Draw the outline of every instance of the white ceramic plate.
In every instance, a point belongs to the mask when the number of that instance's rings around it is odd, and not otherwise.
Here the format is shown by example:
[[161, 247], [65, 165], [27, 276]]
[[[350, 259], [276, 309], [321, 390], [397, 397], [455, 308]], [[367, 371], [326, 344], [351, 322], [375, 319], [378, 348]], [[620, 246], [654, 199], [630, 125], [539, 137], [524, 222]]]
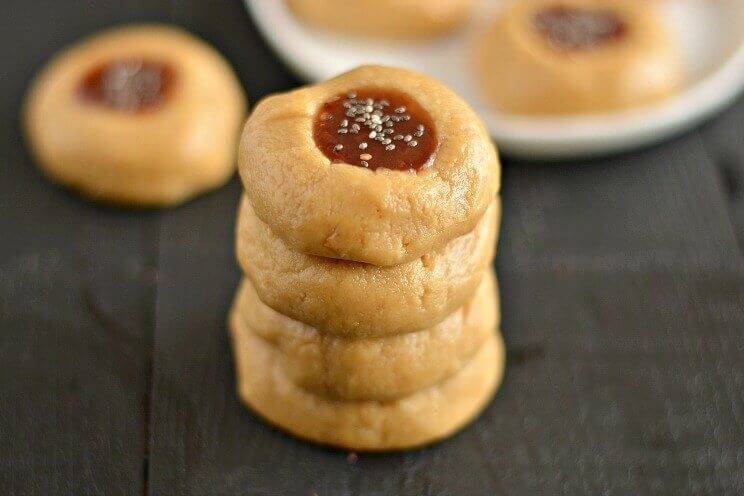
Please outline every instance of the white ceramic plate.
[[589, 116], [554, 117], [525, 117], [502, 114], [485, 105], [473, 84], [464, 54], [471, 36], [499, 7], [503, 0], [485, 0], [482, 15], [476, 15], [470, 25], [453, 36], [420, 43], [389, 42], [352, 38], [315, 30], [300, 23], [287, 8], [284, 0], [245, 0], [259, 28], [279, 55], [300, 75], [312, 81], [325, 79], [364, 63], [377, 63], [412, 68], [431, 75], [445, 82], [472, 104], [485, 121], [501, 150], [521, 156], [548, 158], [583, 156], [614, 152], [658, 141], [688, 128], [730, 103], [744, 86], [744, 0], [667, 0], [659, 4], [669, 29], [685, 50], [686, 86], [682, 92], [655, 105], [627, 111]]

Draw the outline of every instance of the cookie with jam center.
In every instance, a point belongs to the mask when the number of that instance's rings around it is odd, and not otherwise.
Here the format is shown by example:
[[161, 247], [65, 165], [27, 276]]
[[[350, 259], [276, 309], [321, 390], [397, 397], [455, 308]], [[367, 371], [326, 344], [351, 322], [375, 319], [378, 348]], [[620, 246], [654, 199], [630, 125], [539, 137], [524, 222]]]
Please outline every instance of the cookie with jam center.
[[485, 31], [479, 34], [474, 44], [473, 63], [475, 74], [484, 94], [499, 111], [516, 114], [585, 114], [612, 111], [649, 104], [669, 96], [681, 86], [683, 73], [679, 50], [665, 30], [652, 5], [634, 0], [523, 0], [507, 4]]
[[28, 144], [39, 165], [49, 177], [80, 192], [84, 196], [103, 201], [134, 206], [163, 206], [177, 204], [199, 193], [222, 185], [234, 173], [236, 145], [245, 110], [245, 98], [240, 84], [228, 63], [213, 49], [200, 40], [179, 29], [160, 25], [134, 25], [111, 29], [84, 40], [62, 52], [46, 65], [32, 84], [26, 99], [23, 115]]
[[364, 66], [322, 83], [266, 98], [257, 105], [244, 128], [239, 151], [239, 169], [247, 195], [257, 216], [293, 250], [306, 254], [385, 266], [400, 265], [437, 250], [456, 237], [472, 231], [498, 192], [500, 185], [500, 163], [488, 133], [474, 111], [460, 98], [436, 80], [411, 71], [381, 66]]

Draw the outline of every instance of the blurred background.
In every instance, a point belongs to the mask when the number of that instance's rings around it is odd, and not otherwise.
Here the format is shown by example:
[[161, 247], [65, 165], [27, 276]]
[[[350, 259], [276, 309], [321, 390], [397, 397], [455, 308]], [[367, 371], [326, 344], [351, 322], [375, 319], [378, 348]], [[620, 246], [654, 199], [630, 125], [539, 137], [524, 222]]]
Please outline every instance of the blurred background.
[[[744, 493], [744, 190], [744, 102], [735, 87], [737, 44], [722, 61], [729, 93], [703, 113], [687, 107], [677, 122], [665, 113], [658, 129], [637, 128], [637, 114], [620, 124], [630, 135], [660, 132], [652, 144], [636, 142], [584, 158], [533, 152], [561, 130], [549, 122], [513, 123], [519, 146], [502, 155], [504, 214], [496, 261], [508, 358], [505, 381], [483, 416], [454, 437], [422, 450], [384, 455], [350, 454], [297, 441], [259, 420], [238, 402], [224, 317], [240, 276], [233, 250], [235, 213], [241, 188], [235, 176], [226, 186], [171, 209], [131, 210], [90, 202], [45, 179], [29, 153], [19, 120], [24, 95], [34, 75], [57, 51], [84, 36], [121, 23], [158, 21], [181, 26], [210, 43], [232, 64], [252, 105], [268, 94], [297, 87], [315, 76], [274, 48], [285, 29], [295, 37], [297, 26], [256, 18], [256, 9], [269, 12], [279, 0], [251, 0], [254, 17], [240, 0], [34, 1], [4, 0], [0, 19], [2, 74], [0, 81], [0, 171], [0, 491], [4, 494], [132, 494], [359, 495], [626, 494], [735, 495]], [[574, 135], [560, 151], [585, 143]], [[338, 42], [346, 51], [361, 41]], [[492, 112], [474, 102], [482, 116]], [[489, 124], [505, 125], [497, 114]], [[318, 39], [336, 36], [318, 30]], [[541, 141], [524, 141], [535, 133]]]

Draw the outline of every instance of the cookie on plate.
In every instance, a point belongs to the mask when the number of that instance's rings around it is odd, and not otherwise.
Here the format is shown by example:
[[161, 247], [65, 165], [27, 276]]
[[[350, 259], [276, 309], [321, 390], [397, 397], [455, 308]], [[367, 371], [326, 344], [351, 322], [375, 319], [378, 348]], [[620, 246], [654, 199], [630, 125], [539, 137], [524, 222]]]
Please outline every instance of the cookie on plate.
[[655, 102], [673, 93], [682, 85], [682, 68], [679, 49], [666, 32], [652, 5], [636, 0], [520, 0], [510, 2], [499, 13], [489, 28], [478, 36], [475, 42], [473, 58], [476, 78], [486, 96], [499, 111], [515, 114], [586, 114], [620, 110]]

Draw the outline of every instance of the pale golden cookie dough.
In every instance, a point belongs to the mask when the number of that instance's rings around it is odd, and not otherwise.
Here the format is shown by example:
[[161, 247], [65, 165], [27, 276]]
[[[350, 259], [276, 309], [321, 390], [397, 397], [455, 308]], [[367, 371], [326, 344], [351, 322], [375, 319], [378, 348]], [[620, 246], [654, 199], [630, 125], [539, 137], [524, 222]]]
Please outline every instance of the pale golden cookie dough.
[[289, 379], [301, 387], [319, 395], [351, 400], [390, 400], [411, 394], [420, 389], [429, 387], [454, 374], [472, 357], [498, 324], [498, 301], [493, 274], [489, 271], [473, 297], [439, 324], [430, 329], [396, 336], [367, 339], [347, 339], [324, 334], [311, 327], [278, 313], [262, 303], [248, 280], [242, 282], [233, 306], [231, 320], [234, 332], [253, 332], [279, 351], [279, 360]]
[[237, 332], [233, 327], [232, 335], [239, 394], [242, 400], [269, 422], [299, 437], [316, 442], [352, 450], [390, 450], [410, 448], [430, 443], [451, 435], [470, 421], [487, 405], [503, 375], [505, 356], [503, 343], [498, 333], [487, 339], [479, 351], [460, 371], [437, 385], [419, 391], [409, 396], [388, 402], [336, 400], [311, 393], [294, 384], [286, 375], [280, 361], [279, 352], [252, 332]]
[[[267, 98], [258, 104], [244, 128], [239, 151], [239, 169], [246, 191], [256, 213], [292, 250], [320, 256], [388, 266], [409, 262], [441, 247], [454, 238], [471, 232], [498, 192], [500, 183], [500, 166], [495, 149], [485, 128], [473, 110], [459, 97], [439, 82], [411, 71], [379, 66], [364, 66], [323, 83]], [[392, 89], [411, 96], [429, 113], [435, 126], [438, 144], [432, 164], [416, 172], [380, 168], [373, 170], [344, 163], [332, 163], [315, 144], [313, 126], [318, 109], [331, 98], [364, 87]]]
[[[135, 25], [111, 29], [83, 40], [55, 57], [37, 77], [28, 94], [24, 112], [24, 121], [28, 142], [40, 166], [49, 177], [97, 200], [140, 206], [165, 206], [179, 203], [201, 192], [218, 187], [227, 181], [235, 169], [235, 151], [246, 104], [241, 86], [228, 63], [210, 46], [180, 29], [157, 25]], [[172, 81], [161, 102], [153, 108], [135, 110], [108, 105], [82, 97], [82, 81], [97, 68], [123, 61], [134, 66], [141, 60], [164, 65], [172, 69]]]
[[[500, 12], [494, 22], [475, 42], [474, 57], [475, 75], [485, 95], [499, 111], [517, 114], [564, 114], [597, 113], [639, 106], [657, 101], [673, 93], [681, 86], [683, 73], [679, 47], [672, 43], [649, 3], [630, 0], [521, 0], [512, 2]], [[588, 48], [571, 48], [552, 42], [538, 28], [535, 18], [538, 12], [555, 7], [586, 9], [615, 13], [624, 26], [617, 36], [600, 42]]]
[[386, 38], [414, 38], [429, 37], [444, 34], [463, 24], [469, 19], [478, 0], [287, 0], [287, 4], [302, 21], [317, 27], [356, 36]]
[[405, 264], [391, 267], [381, 267], [355, 262], [342, 261], [303, 254], [292, 250], [263, 223], [253, 211], [249, 200], [244, 196], [238, 215], [236, 243], [237, 258], [245, 274], [252, 282], [261, 300], [275, 310], [325, 332], [348, 337], [368, 337], [390, 335], [421, 330], [434, 326], [470, 298], [490, 265], [495, 251], [500, 215], [500, 199], [495, 199], [474, 230], [447, 243], [442, 249], [425, 255]]

